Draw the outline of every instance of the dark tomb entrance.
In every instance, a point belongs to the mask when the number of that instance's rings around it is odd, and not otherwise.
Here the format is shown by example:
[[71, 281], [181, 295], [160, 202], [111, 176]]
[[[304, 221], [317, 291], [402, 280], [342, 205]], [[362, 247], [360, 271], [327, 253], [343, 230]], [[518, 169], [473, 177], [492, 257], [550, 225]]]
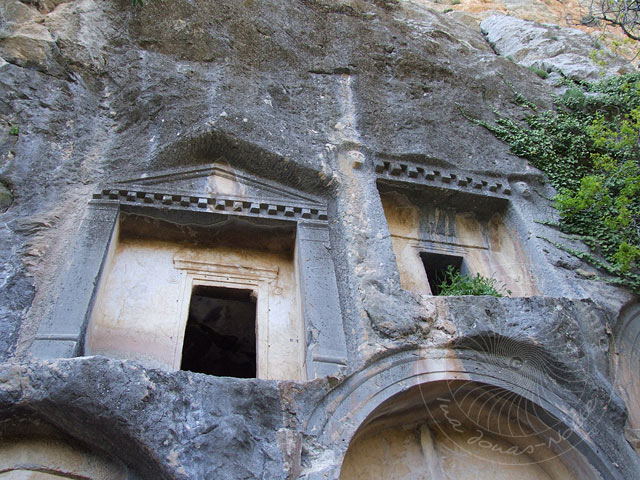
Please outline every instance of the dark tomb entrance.
[[445, 273], [450, 266], [452, 268], [453, 273], [457, 273], [466, 274], [465, 270], [463, 266], [463, 257], [450, 255], [432, 253], [428, 252], [421, 252], [420, 254], [427, 276], [428, 281], [433, 295], [440, 295], [440, 290], [439, 286], [445, 278]]
[[245, 290], [199, 285], [193, 288], [185, 334], [182, 357], [181, 369], [205, 374], [243, 378], [256, 378], [256, 300], [251, 290]]

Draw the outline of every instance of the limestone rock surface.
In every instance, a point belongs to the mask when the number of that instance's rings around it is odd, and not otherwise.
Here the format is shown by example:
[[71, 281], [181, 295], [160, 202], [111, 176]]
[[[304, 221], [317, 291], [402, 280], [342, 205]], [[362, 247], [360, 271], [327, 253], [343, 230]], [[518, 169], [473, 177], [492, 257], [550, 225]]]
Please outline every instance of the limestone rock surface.
[[[19, 367], [4, 366], [0, 374], [0, 409], [4, 418], [0, 425], [2, 436], [13, 435], [38, 427], [40, 421], [48, 424], [53, 432], [71, 435], [107, 455], [118, 457], [129, 467], [131, 478], [281, 478], [283, 460], [276, 433], [285, 428], [278, 388], [275, 382], [230, 380], [184, 372], [178, 377], [168, 378], [161, 372], [142, 369], [138, 366], [98, 357], [88, 357], [49, 364], [36, 364]], [[128, 429], [135, 424], [135, 430]]]
[[504, 15], [494, 15], [487, 18], [480, 23], [481, 28], [487, 39], [497, 53], [527, 67], [536, 67], [551, 72], [558, 72], [566, 77], [578, 80], [597, 80], [605, 76], [630, 73], [635, 70], [630, 63], [600, 46], [595, 38], [580, 30], [575, 29], [561, 28], [555, 25], [547, 25]]

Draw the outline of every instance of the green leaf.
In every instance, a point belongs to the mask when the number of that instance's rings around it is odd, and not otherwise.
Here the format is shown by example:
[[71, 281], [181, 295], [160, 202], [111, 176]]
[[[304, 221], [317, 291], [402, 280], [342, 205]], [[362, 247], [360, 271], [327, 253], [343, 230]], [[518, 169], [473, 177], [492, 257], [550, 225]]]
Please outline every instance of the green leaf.
[[493, 122], [465, 117], [484, 127], [509, 145], [513, 153], [524, 158], [544, 172], [558, 192], [553, 202], [560, 214], [559, 227], [563, 232], [577, 236], [592, 250], [588, 254], [571, 252], [582, 259], [616, 277], [615, 283], [640, 292], [640, 137], [640, 74], [635, 74], [611, 77], [598, 82], [577, 82], [566, 79], [562, 82], [568, 87], [564, 95], [554, 99], [556, 110], [539, 112], [512, 85], [508, 84], [514, 93], [514, 103], [523, 107], [526, 113], [523, 120], [516, 120], [494, 111], [496, 117]]

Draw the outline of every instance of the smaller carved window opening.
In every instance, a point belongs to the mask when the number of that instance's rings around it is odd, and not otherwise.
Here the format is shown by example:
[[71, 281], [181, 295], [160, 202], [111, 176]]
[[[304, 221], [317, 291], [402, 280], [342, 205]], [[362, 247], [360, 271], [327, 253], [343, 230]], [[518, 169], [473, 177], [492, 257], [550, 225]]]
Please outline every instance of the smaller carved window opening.
[[[492, 197], [489, 191], [482, 194], [458, 191], [456, 186], [447, 182], [441, 187], [415, 184], [411, 185], [391, 180], [381, 180], [377, 183], [390, 236], [391, 244], [397, 264], [401, 287], [406, 290], [427, 295], [438, 295], [438, 272], [447, 268], [446, 256], [458, 256], [452, 267], [458, 266], [460, 275], [479, 275], [488, 279], [493, 279], [513, 296], [532, 296], [538, 293], [531, 275], [529, 262], [516, 227], [508, 222], [511, 217], [508, 199]], [[436, 253], [445, 256], [444, 266], [432, 265], [421, 252]], [[460, 257], [465, 259], [460, 266]]]
[[242, 378], [256, 378], [256, 293], [251, 290], [226, 288], [206, 285], [195, 285], [192, 291], [185, 333], [181, 365], [181, 369], [204, 374]]
[[441, 290], [440, 286], [445, 278], [446, 271], [451, 266], [454, 273], [466, 274], [467, 273], [463, 257], [459, 256], [450, 255], [427, 252], [421, 252], [420, 256], [423, 263], [431, 291], [433, 295], [440, 295]]

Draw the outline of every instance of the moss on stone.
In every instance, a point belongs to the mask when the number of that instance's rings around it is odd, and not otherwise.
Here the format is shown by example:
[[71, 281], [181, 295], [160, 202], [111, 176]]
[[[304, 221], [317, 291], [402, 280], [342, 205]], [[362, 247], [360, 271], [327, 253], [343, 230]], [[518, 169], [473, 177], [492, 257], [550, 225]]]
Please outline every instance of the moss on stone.
[[6, 210], [10, 206], [13, 201], [13, 196], [10, 190], [4, 184], [0, 182], [0, 210]]

